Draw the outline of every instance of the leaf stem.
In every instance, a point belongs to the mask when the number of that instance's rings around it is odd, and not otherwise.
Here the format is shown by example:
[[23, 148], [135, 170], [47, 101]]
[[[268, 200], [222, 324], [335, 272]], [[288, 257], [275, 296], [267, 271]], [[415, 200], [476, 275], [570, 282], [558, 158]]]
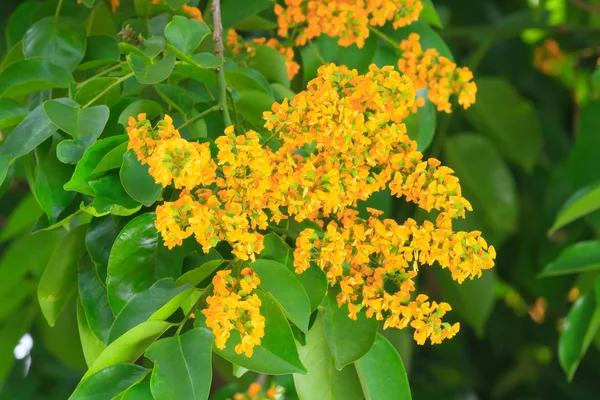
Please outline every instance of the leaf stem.
[[59, 17], [60, 11], [62, 6], [63, 0], [58, 0], [57, 9], [56, 7], [54, 18], [55, 16], [55, 19]]
[[234, 118], [235, 124], [235, 131], [238, 135], [239, 133], [238, 129], [239, 123], [239, 119], [237, 110], [237, 106], [234, 98], [232, 89], [228, 87], [226, 89], [232, 104]]
[[85, 80], [77, 84], [77, 88], [79, 88], [90, 81], [104, 76], [112, 72], [121, 67], [121, 62], [120, 62], [115, 65], [106, 69], [105, 69]]
[[208, 114], [212, 112], [217, 111], [220, 109], [220, 105], [216, 105], [212, 107], [189, 119], [176, 129], [180, 130], [184, 129], [187, 126], [202, 118]]
[[95, 97], [91, 100], [85, 105], [84, 104], [83, 108], [87, 108], [88, 107], [92, 104], [99, 99], [111, 89], [115, 86], [119, 85], [120, 84], [131, 77], [135, 75], [134, 74], [133, 72], [130, 73], [120, 78], [107, 87]]
[[315, 55], [319, 60], [321, 64], [327, 64], [326, 60], [324, 58], [320, 53], [317, 47], [312, 41], [313, 40], [308, 39], [308, 42]]
[[179, 336], [183, 328], [191, 316], [197, 308], [203, 298], [201, 295], [198, 299], [190, 309], [190, 310], [179, 324], [177, 331], [176, 331], [174, 336]]
[[[220, 0], [212, 0], [212, 7], [211, 9], [213, 17], [213, 33], [214, 55], [219, 58], [224, 59], [223, 30], [221, 18]], [[227, 105], [227, 86], [224, 71], [224, 66], [222, 65], [216, 68], [217, 82], [217, 99], [220, 106], [225, 127], [228, 127], [232, 125], [231, 119]]]
[[390, 37], [378, 29], [372, 26], [369, 26], [369, 30], [378, 36], [387, 43], [393, 48], [395, 49], [399, 49], [399, 43], [394, 40]]

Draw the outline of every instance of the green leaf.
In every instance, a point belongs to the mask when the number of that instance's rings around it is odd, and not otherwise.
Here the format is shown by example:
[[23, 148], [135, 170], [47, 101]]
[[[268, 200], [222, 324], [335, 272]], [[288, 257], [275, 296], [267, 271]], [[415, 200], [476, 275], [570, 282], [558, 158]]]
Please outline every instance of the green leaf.
[[123, 157], [127, 150], [129, 142], [124, 142], [108, 152], [100, 161], [97, 166], [93, 171], [94, 174], [100, 174], [107, 171], [120, 168], [123, 163]]
[[51, 16], [42, 19], [33, 24], [27, 31], [23, 38], [23, 52], [26, 58], [40, 57], [58, 66], [66, 68], [72, 71], [78, 65], [85, 55], [86, 43], [86, 30], [81, 22], [68, 18]]
[[335, 362], [335, 367], [339, 370], [359, 359], [369, 352], [375, 341], [379, 323], [375, 318], [367, 318], [364, 312], [358, 313], [357, 320], [351, 320], [348, 316], [348, 309], [347, 305], [342, 305], [342, 307], [338, 307], [336, 297], [339, 292], [339, 287], [330, 288], [323, 302], [322, 307], [325, 334]]
[[[323, 300], [327, 291], [327, 280], [322, 270], [313, 264], [310, 268], [302, 273], [297, 275], [298, 279], [303, 286], [310, 300], [310, 312], [316, 310]], [[295, 273], [295, 270], [292, 250], [280, 237], [273, 233], [270, 233], [264, 236], [264, 248], [259, 258], [277, 261], [286, 266], [288, 270]]]
[[281, 306], [290, 320], [304, 332], [308, 332], [308, 327], [310, 315], [310, 305], [308, 297], [302, 285], [294, 273], [290, 271], [287, 267], [277, 261], [267, 260], [258, 260], [251, 264], [251, 268], [257, 273], [260, 279], [262, 289], [271, 294]]
[[[466, 280], [461, 284], [459, 284], [451, 278], [450, 272], [437, 267], [434, 270], [442, 293], [441, 298], [452, 306], [453, 311], [457, 313], [464, 321], [472, 327], [480, 338], [484, 336], [487, 321], [493, 310], [495, 302], [494, 289], [494, 285], [496, 281], [496, 275], [494, 270], [484, 271], [481, 277], [471, 280]], [[472, 300], [477, 298], [477, 302]]]
[[35, 197], [31, 194], [25, 197], [14, 209], [9, 216], [5, 224], [0, 233], [0, 243], [4, 242], [18, 235], [31, 228], [35, 222], [43, 213], [43, 211], [40, 207]]
[[164, 32], [165, 36], [174, 46], [185, 54], [190, 54], [194, 52], [200, 44], [204, 38], [210, 34], [210, 29], [202, 22], [181, 16], [174, 16], [172, 20], [167, 25]]
[[413, 140], [417, 141], [417, 150], [423, 152], [428, 149], [432, 142], [435, 134], [436, 126], [436, 118], [437, 116], [436, 109], [433, 103], [426, 99], [424, 106], [419, 108], [416, 114], [412, 112], [405, 121], [408, 136]]
[[[572, 380], [581, 360], [585, 354], [595, 335], [600, 325], [600, 307], [598, 304], [594, 290], [592, 290], [581, 295], [571, 308], [567, 316], [562, 330], [559, 336], [558, 347], [558, 353], [560, 364], [566, 374], [569, 381]], [[596, 290], [600, 290], [600, 280], [596, 280]]]
[[42, 276], [38, 288], [38, 298], [41, 310], [49, 325], [53, 327], [60, 313], [70, 297], [77, 284], [77, 279], [78, 263], [85, 251], [85, 232], [88, 225], [81, 225], [69, 232], [60, 242], [52, 255]]
[[569, 168], [576, 188], [579, 189], [595, 182], [598, 180], [597, 168], [600, 167], [600, 163], [598, 159], [596, 149], [600, 148], [600, 137], [596, 134], [600, 129], [600, 100], [592, 100], [585, 103], [581, 108], [577, 125], [578, 129], [575, 135], [575, 142], [571, 151]]
[[202, 68], [215, 69], [223, 64], [223, 58], [217, 57], [213, 55], [215, 54], [205, 52], [203, 53], [196, 54], [191, 57], [191, 59]]
[[[110, 330], [108, 341], [110, 343], [132, 328], [150, 319], [155, 320], [166, 319], [188, 298], [192, 291], [190, 285], [175, 286], [172, 278], [165, 278], [158, 281], [148, 289], [136, 294], [130, 299], [117, 316]], [[159, 318], [151, 318], [155, 313], [165, 307], [168, 309], [168, 312], [162, 312]]]
[[[92, 103], [89, 105], [104, 105], [111, 107], [119, 101], [121, 94], [121, 86], [117, 84], [118, 78], [110, 77], [100, 77], [83, 84], [82, 86], [76, 93], [74, 97], [75, 101], [84, 106], [101, 94], [101, 93], [105, 93]], [[106, 89], [110, 87], [107, 91]]]
[[68, 88], [72, 78], [71, 73], [67, 69], [53, 64], [46, 60], [39, 58], [30, 58], [32, 59], [20, 60], [15, 62], [0, 72], [0, 96], [4, 97], [15, 98], [48, 89], [57, 88]]
[[366, 400], [411, 400], [411, 395], [410, 388], [406, 372], [401, 359], [396, 350], [386, 338], [380, 334], [377, 334], [376, 340], [373, 346], [369, 352], [355, 363], [357, 371], [365, 396]]
[[65, 211], [75, 198], [76, 193], [63, 190], [63, 186], [72, 176], [74, 168], [59, 161], [56, 155], [56, 148], [53, 146], [43, 158], [39, 162], [38, 172], [35, 182], [35, 194], [40, 205], [47, 215], [50, 226], [58, 222], [63, 211]]
[[192, 111], [194, 106], [194, 100], [190, 96], [190, 92], [182, 87], [181, 86], [165, 84], [157, 84], [155, 87], [157, 93], [168, 105], [174, 108], [181, 113], [185, 115]]
[[[96, 338], [105, 344], [109, 343], [108, 339], [110, 330], [115, 318], [109, 306], [106, 288], [103, 282], [98, 275], [95, 266], [92, 262], [90, 257], [84, 257], [79, 264], [79, 278], [78, 282], [80, 302], [82, 307], [85, 311], [85, 315], [89, 328]], [[85, 235], [87, 240], [89, 235]]]
[[69, 398], [69, 400], [110, 400], [144, 378], [147, 373], [146, 368], [133, 364], [116, 364], [100, 370], [81, 382]]
[[126, 107], [119, 116], [118, 123], [127, 128], [129, 117], [133, 117], [137, 120], [138, 114], [145, 113], [148, 120], [152, 120], [163, 112], [162, 106], [158, 103], [154, 101], [145, 99], [140, 99], [133, 102]]
[[25, 118], [11, 133], [4, 141], [3, 145], [0, 149], [0, 156], [6, 156], [5, 158], [11, 161], [30, 152], [56, 132], [57, 128], [49, 119], [44, 112], [41, 104], [28, 114]]
[[196, 400], [208, 399], [212, 378], [212, 368], [211, 361], [213, 338], [212, 332], [205, 328], [195, 328], [180, 336], [161, 339], [148, 348], [146, 356], [155, 363], [150, 382], [150, 389], [155, 400], [183, 399]]
[[[261, 301], [260, 312], [265, 318], [265, 334], [261, 341], [261, 345], [255, 347], [251, 358], [237, 354], [234, 349], [236, 345], [240, 343], [240, 334], [236, 331], [232, 332], [225, 349], [221, 350], [216, 348], [214, 350], [217, 354], [231, 362], [252, 371], [274, 375], [278, 375], [294, 373], [305, 373], [306, 371], [299, 358], [293, 335], [285, 316], [272, 295], [256, 290], [255, 292]], [[198, 314], [197, 321], [201, 321]]]
[[57, 150], [58, 158], [64, 163], [75, 164], [80, 160], [84, 153], [96, 140], [101, 134], [108, 120], [110, 112], [109, 108], [104, 105], [82, 108], [74, 101], [67, 102], [55, 100], [45, 102], [43, 106], [47, 116], [52, 122], [62, 130], [72, 136], [76, 140], [64, 140], [59, 143]]
[[378, 40], [376, 35], [370, 35], [365, 41], [364, 47], [360, 48], [354, 44], [346, 47], [342, 46], [339, 47], [335, 59], [335, 63], [339, 65], [344, 65], [352, 69], [356, 69], [360, 73], [366, 73], [369, 67], [373, 62], [378, 45]]
[[147, 348], [159, 338], [171, 325], [169, 322], [161, 321], [147, 321], [135, 327], [113, 342], [101, 353], [86, 373], [82, 380], [84, 380], [99, 371], [107, 367], [117, 364], [134, 362], [145, 352]]
[[176, 10], [180, 8], [189, 1], [187, 0], [165, 0], [166, 3], [174, 10]]
[[95, 216], [102, 216], [111, 213], [115, 215], [121, 215], [126, 216], [137, 212], [141, 206], [138, 202], [130, 197], [124, 189], [118, 176], [114, 173], [94, 181], [89, 182], [95, 196], [92, 205], [93, 209], [91, 213]]
[[108, 4], [105, 2], [100, 2], [92, 9], [87, 22], [87, 29], [89, 37], [92, 37], [96, 35], [106, 35], [110, 37], [116, 36], [117, 30], [114, 22], [113, 21], [113, 15]]
[[33, 317], [36, 311], [34, 306], [29, 306], [29, 307], [17, 313], [10, 318], [5, 323], [0, 326], [0, 382], [3, 382], [11, 370], [14, 363], [15, 362], [14, 349], [23, 335], [28, 331]]
[[123, 395], [122, 400], [155, 400], [151, 393], [150, 386], [150, 381], [145, 381], [137, 384], [128, 389]]
[[132, 53], [127, 56], [128, 63], [135, 75], [137, 80], [142, 84], [154, 84], [162, 82], [170, 76], [176, 61], [175, 55], [168, 53], [163, 59], [156, 61], [146, 61], [139, 56]]
[[244, 118], [246, 120], [256, 127], [262, 127], [264, 121], [262, 118], [262, 113], [271, 109], [273, 102], [273, 98], [264, 92], [254, 90], [242, 91], [236, 103], [239, 112]]
[[150, 207], [158, 198], [162, 191], [162, 186], [157, 184], [154, 179], [149, 173], [149, 168], [148, 164], [142, 165], [131, 148], [123, 155], [123, 162], [119, 173], [121, 182], [124, 189], [132, 198], [148, 207]]
[[115, 241], [111, 250], [108, 267], [108, 275], [107, 282], [110, 306], [115, 314], [121, 312], [126, 303], [136, 294], [148, 289], [156, 280], [167, 277], [176, 279], [181, 272], [182, 256], [181, 246], [170, 251], [162, 245], [162, 240], [154, 225], [155, 213], [148, 213], [136, 217], [125, 226]]
[[534, 109], [531, 103], [520, 96], [513, 86], [505, 78], [477, 78], [477, 101], [465, 114], [470, 123], [474, 126], [476, 130], [484, 134], [494, 141], [504, 155], [511, 161], [520, 165], [528, 172], [532, 171], [540, 153], [542, 144], [541, 128]]
[[581, 189], [571, 196], [564, 204], [559, 212], [549, 233], [551, 234], [559, 229], [572, 222], [597, 210], [600, 209], [600, 184], [596, 183], [585, 187]]
[[120, 57], [120, 52], [118, 44], [116, 40], [113, 36], [99, 35], [95, 36], [89, 36], [87, 39], [86, 53], [81, 63], [77, 68], [77, 70], [86, 70], [103, 66], [109, 64], [118, 62]]
[[247, 60], [248, 66], [255, 69], [264, 75], [265, 78], [270, 82], [279, 83], [288, 89], [290, 86], [290, 82], [286, 64], [284, 57], [276, 50], [270, 47], [263, 45], [257, 45], [255, 48], [255, 55]]
[[[435, 48], [440, 54], [442, 56], [446, 57], [452, 61], [455, 61], [452, 53], [443, 39], [428, 23], [422, 20], [419, 20], [409, 25], [395, 30], [390, 23], [382, 28], [385, 33], [392, 38], [397, 40], [399, 44], [401, 40], [405, 40], [412, 32], [419, 34], [420, 38], [419, 42], [424, 50]], [[479, 85], [479, 77], [477, 82]]]
[[128, 139], [127, 135], [118, 135], [99, 140], [84, 152], [82, 159], [77, 164], [75, 170], [69, 182], [64, 185], [64, 189], [68, 191], [76, 191], [90, 196], [94, 196], [94, 192], [89, 182], [94, 181], [100, 178], [103, 174], [97, 174], [93, 172], [96, 167], [107, 153], [122, 143], [126, 142]]
[[515, 182], [511, 173], [498, 152], [491, 142], [484, 137], [473, 134], [461, 134], [453, 136], [445, 141], [444, 154], [450, 167], [454, 169], [461, 182], [464, 189], [473, 196], [468, 196], [475, 208], [483, 210], [487, 221], [494, 229], [510, 232], [514, 230], [517, 224], [518, 208], [518, 200]]
[[86, 234], [86, 247], [91, 259], [97, 267], [98, 276], [102, 282], [106, 282], [107, 268], [109, 259], [110, 251], [114, 242], [120, 231], [118, 224], [114, 221], [112, 216], [106, 216], [98, 218], [92, 218], [89, 228]]
[[270, 85], [274, 95], [275, 99], [277, 102], [281, 102], [285, 99], [292, 100], [294, 97], [296, 93], [291, 90], [288, 88], [278, 83], [273, 83]]
[[268, 8], [273, 6], [273, 2], [270, 0], [255, 0], [245, 3], [243, 7], [241, 7], [239, 1], [235, 0], [224, 0], [221, 2], [222, 24], [225, 31], [237, 23], [242, 21], [250, 16], [255, 15]]
[[39, 2], [25, 1], [18, 5], [15, 10], [11, 12], [8, 19], [8, 23], [6, 27], [5, 33], [7, 44], [11, 47], [21, 40], [23, 36], [31, 24], [31, 13], [39, 6]]
[[0, 129], [2, 129], [16, 125], [22, 121], [29, 112], [27, 108], [20, 103], [14, 100], [6, 98], [0, 98]]
[[436, 11], [434, 6], [432, 0], [421, 0], [423, 5], [423, 9], [421, 12], [420, 19], [438, 28], [443, 28], [440, 18]]
[[161, 53], [165, 47], [165, 43], [166, 43], [165, 39], [161, 36], [155, 36], [144, 40], [142, 44], [139, 47], [139, 51], [149, 59], [153, 59], [157, 57]]
[[248, 68], [231, 67], [231, 64], [226, 64], [225, 75], [228, 85], [240, 92], [247, 91], [255, 91], [264, 92], [272, 98], [271, 88], [270, 88], [269, 83], [264, 76], [255, 70]]
[[100, 339], [98, 339], [91, 330], [86, 317], [85, 311], [80, 301], [78, 301], [77, 308], [77, 317], [79, 334], [83, 352], [87, 366], [91, 366], [100, 353], [107, 347]]
[[596, 241], [585, 241], [576, 243], [568, 247], [561, 252], [557, 259], [547, 265], [538, 277], [544, 277], [571, 274], [596, 270], [600, 268], [600, 242]]
[[189, 284], [192, 286], [196, 286], [208, 277], [222, 265], [226, 261], [222, 260], [211, 260], [204, 263], [197, 268], [191, 270], [187, 272], [177, 279], [175, 283], [177, 285]]
[[293, 374], [294, 384], [300, 400], [363, 400], [364, 398], [354, 365], [349, 365], [340, 371], [335, 368], [333, 357], [327, 343], [324, 326], [323, 318], [319, 314], [306, 337], [306, 346], [298, 346], [300, 357], [308, 372], [304, 375]]

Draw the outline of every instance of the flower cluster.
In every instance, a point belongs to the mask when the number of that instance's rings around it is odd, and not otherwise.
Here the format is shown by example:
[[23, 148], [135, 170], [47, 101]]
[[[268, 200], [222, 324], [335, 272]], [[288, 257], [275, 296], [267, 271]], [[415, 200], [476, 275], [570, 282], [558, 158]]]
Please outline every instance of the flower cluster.
[[283, 56], [286, 66], [288, 74], [290, 80], [294, 78], [297, 74], [299, 72], [300, 66], [294, 59], [295, 55], [293, 49], [283, 44], [275, 38], [268, 39], [263, 37], [254, 39], [250, 42], [241, 42], [241, 38], [234, 29], [229, 29], [226, 43], [234, 55], [243, 54], [248, 54], [254, 57], [256, 48], [255, 45], [263, 45], [274, 49]]
[[250, 268], [243, 268], [240, 273], [239, 281], [231, 276], [231, 270], [224, 270], [217, 272], [212, 281], [213, 285], [213, 295], [206, 297], [207, 308], [202, 311], [206, 318], [206, 324], [213, 332], [215, 336], [215, 345], [220, 349], [224, 349], [232, 329], [239, 332], [241, 341], [235, 348], [236, 353], [251, 357], [255, 346], [260, 344], [261, 340], [264, 335], [265, 319], [260, 313], [261, 302], [257, 295], [251, 292], [261, 283], [258, 277]]
[[[168, 247], [179, 245], [193, 234], [206, 252], [223, 240], [232, 245], [234, 257], [244, 260], [253, 259], [263, 248], [263, 231], [287, 218], [317, 223], [321, 230], [305, 229], [297, 238], [294, 260], [296, 271], [302, 274], [313, 262], [324, 271], [331, 285], [340, 286], [339, 305], [347, 304], [351, 319], [364, 309], [367, 315], [385, 321], [384, 327], [404, 328], [410, 325], [415, 331], [414, 338], [421, 345], [428, 337], [433, 344], [453, 336], [460, 326], [443, 323], [441, 319], [450, 308], [449, 304], [432, 302], [424, 295], [415, 293], [414, 279], [421, 265], [440, 264], [459, 283], [479, 276], [494, 265], [495, 251], [481, 236], [480, 232], [455, 232], [452, 228], [453, 219], [464, 217], [472, 206], [462, 195], [460, 185], [452, 170], [435, 159], [424, 159], [415, 142], [409, 138], [402, 120], [415, 102], [415, 89], [410, 79], [389, 67], [371, 66], [366, 74], [331, 64], [320, 67], [317, 78], [291, 100], [273, 104], [272, 111], [264, 113], [265, 126], [279, 143], [276, 151], [260, 143], [260, 136], [252, 130], [236, 137], [232, 125], [214, 142], [219, 150], [214, 164], [207, 146], [183, 141], [168, 116], [153, 129], [143, 115], [129, 123], [130, 146], [141, 161], [150, 164], [150, 173], [158, 183], [183, 189], [178, 200], [158, 205], [156, 225]], [[380, 220], [380, 211], [369, 209], [371, 218], [358, 218], [357, 203], [386, 188], [394, 195], [416, 204], [424, 210], [438, 212], [434, 222], [426, 221], [420, 224], [410, 218], [402, 224], [390, 219]], [[211, 307], [224, 303], [236, 282], [222, 271], [213, 283], [230, 289], [211, 299]], [[210, 323], [221, 346], [227, 338], [223, 322]]]
[[534, 65], [542, 72], [547, 75], [554, 76], [560, 75], [566, 62], [566, 57], [559, 45], [554, 39], [546, 39], [543, 44], [535, 48], [534, 53]]
[[276, 4], [274, 10], [277, 16], [279, 28], [278, 33], [280, 37], [287, 37], [292, 32], [293, 39], [298, 46], [303, 46], [310, 40], [323, 34], [337, 38], [339, 46], [348, 46], [355, 44], [360, 48], [364, 46], [364, 41], [369, 35], [369, 25], [376, 26], [382, 26], [388, 21], [393, 21], [394, 29], [408, 25], [417, 20], [423, 8], [421, 1], [415, 0], [285, 0], [285, 7]]
[[451, 112], [451, 104], [449, 100], [452, 95], [458, 95], [458, 103], [466, 109], [474, 103], [477, 90], [476, 84], [472, 80], [474, 75], [467, 67], [459, 67], [447, 57], [441, 56], [437, 49], [433, 48], [424, 51], [420, 43], [420, 36], [415, 33], [411, 33], [408, 38], [400, 43], [400, 48], [402, 52], [402, 57], [398, 62], [398, 69], [412, 80], [416, 90], [426, 89], [429, 100], [437, 106], [438, 111]]
[[277, 385], [273, 382], [269, 388], [264, 393], [262, 388], [261, 383], [255, 382], [250, 385], [245, 393], [239, 393], [235, 394], [233, 400], [280, 400], [284, 398], [283, 395], [285, 393], [285, 389], [281, 386]]

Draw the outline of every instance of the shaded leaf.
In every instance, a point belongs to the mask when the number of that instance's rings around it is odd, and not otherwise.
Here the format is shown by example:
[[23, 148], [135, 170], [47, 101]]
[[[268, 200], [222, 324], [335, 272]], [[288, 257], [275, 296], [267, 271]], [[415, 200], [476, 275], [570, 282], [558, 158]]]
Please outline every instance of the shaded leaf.
[[141, 366], [133, 364], [116, 364], [100, 370], [81, 382], [69, 398], [69, 400], [111, 400], [116, 396], [123, 392], [136, 383], [144, 378], [147, 372], [145, 368]]
[[600, 209], [600, 184], [592, 184], [581, 189], [571, 196], [560, 209], [551, 229], [549, 233], [552, 233], [572, 222], [597, 210]]

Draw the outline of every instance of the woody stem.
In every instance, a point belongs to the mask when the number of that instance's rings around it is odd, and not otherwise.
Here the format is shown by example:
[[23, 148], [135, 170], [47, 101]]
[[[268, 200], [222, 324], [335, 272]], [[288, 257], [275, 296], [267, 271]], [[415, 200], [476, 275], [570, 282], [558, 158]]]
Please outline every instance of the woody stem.
[[[211, 9], [213, 17], [213, 33], [214, 55], [219, 58], [224, 59], [223, 30], [221, 18], [220, 0], [212, 0], [212, 7]], [[217, 98], [220, 108], [225, 126], [226, 127], [232, 125], [231, 119], [227, 105], [227, 87], [225, 77], [223, 64], [216, 69], [217, 79]]]

